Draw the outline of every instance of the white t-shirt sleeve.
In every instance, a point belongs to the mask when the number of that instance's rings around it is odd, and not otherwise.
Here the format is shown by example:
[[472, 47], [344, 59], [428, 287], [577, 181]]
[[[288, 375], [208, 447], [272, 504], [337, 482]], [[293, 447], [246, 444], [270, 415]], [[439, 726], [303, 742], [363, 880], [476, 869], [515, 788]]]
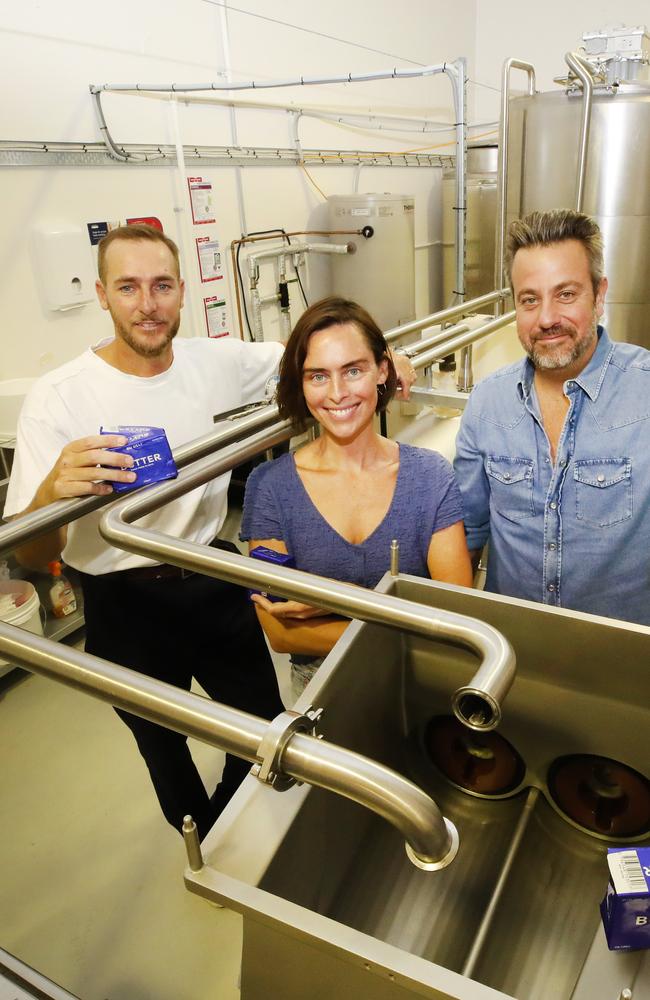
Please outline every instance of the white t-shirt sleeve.
[[61, 429], [61, 422], [58, 418], [59, 401], [55, 393], [45, 391], [43, 386], [35, 386], [26, 398], [18, 421], [16, 447], [3, 516], [9, 517], [21, 512], [30, 504], [36, 491], [53, 467], [63, 448], [70, 440]]
[[241, 371], [241, 391], [243, 403], [250, 403], [265, 399], [268, 380], [277, 374], [280, 360], [284, 350], [283, 345], [277, 342], [256, 343], [242, 342], [240, 359]]

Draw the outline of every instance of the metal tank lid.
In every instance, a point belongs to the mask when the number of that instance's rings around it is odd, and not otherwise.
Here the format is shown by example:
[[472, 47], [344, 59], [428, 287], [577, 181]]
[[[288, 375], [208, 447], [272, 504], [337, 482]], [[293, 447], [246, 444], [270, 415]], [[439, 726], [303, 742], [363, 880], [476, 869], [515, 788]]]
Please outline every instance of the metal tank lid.
[[[593, 101], [616, 100], [622, 101], [626, 98], [650, 98], [650, 81], [633, 81], [621, 80], [617, 82], [605, 84], [601, 83], [595, 84], [593, 90]], [[567, 89], [567, 81], [565, 77], [557, 77], [554, 81], [559, 85], [557, 90], [539, 91], [533, 95], [521, 94], [511, 98], [511, 104], [534, 102], [540, 100], [551, 100], [556, 101], [561, 98], [582, 99], [582, 86], [574, 85]]]

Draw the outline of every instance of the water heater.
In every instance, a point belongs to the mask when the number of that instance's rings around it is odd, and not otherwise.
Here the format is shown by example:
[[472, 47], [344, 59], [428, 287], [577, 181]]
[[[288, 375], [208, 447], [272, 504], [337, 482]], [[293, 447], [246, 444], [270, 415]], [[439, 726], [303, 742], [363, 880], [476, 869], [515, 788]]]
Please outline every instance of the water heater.
[[344, 239], [354, 245], [354, 253], [332, 257], [332, 293], [356, 301], [367, 309], [384, 331], [415, 319], [414, 222], [414, 200], [412, 196], [384, 193], [350, 194], [329, 197], [329, 221], [331, 230], [372, 230], [372, 235], [332, 236], [333, 241], [340, 242]]

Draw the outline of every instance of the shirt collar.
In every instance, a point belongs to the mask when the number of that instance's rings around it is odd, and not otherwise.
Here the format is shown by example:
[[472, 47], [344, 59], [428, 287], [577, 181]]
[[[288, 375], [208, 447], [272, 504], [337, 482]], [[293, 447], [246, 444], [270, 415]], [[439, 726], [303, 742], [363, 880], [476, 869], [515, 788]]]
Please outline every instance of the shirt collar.
[[[598, 341], [595, 351], [585, 368], [573, 380], [589, 396], [592, 401], [596, 401], [613, 351], [614, 346], [605, 329], [599, 325], [597, 329]], [[535, 370], [530, 360], [527, 356], [523, 362], [517, 385], [518, 394], [522, 400], [528, 399], [532, 390]]]

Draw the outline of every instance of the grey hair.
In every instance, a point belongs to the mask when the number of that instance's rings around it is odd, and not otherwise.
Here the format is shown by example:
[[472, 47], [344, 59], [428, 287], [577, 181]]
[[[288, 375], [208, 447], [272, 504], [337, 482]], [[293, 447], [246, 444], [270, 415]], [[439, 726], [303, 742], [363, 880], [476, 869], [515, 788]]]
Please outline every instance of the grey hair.
[[576, 240], [582, 244], [587, 255], [594, 296], [598, 294], [599, 287], [603, 277], [604, 264], [603, 257], [603, 240], [600, 228], [594, 219], [584, 214], [568, 209], [563, 209], [544, 212], [534, 211], [521, 220], [516, 220], [509, 226], [505, 248], [505, 264], [507, 277], [512, 289], [512, 268], [515, 256], [520, 249], [558, 244], [568, 240]]

